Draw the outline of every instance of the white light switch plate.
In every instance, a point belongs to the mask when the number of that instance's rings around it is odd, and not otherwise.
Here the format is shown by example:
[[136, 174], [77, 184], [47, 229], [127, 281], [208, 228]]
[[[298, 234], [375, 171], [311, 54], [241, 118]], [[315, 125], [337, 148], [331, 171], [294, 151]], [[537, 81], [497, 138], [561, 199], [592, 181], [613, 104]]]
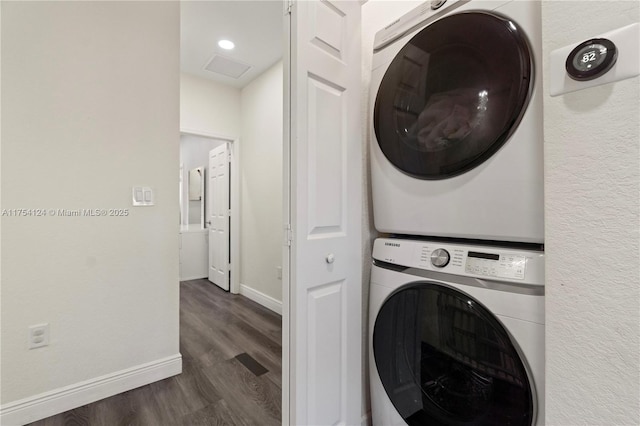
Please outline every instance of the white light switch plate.
[[609, 71], [600, 77], [587, 81], [577, 81], [570, 78], [565, 68], [565, 62], [567, 57], [575, 47], [585, 40], [579, 40], [574, 44], [552, 51], [550, 55], [550, 78], [549, 91], [551, 96], [555, 96], [633, 77], [640, 75], [640, 24], [632, 24], [600, 35], [595, 35], [589, 38], [603, 38], [611, 40], [616, 46], [618, 52], [617, 61]]
[[132, 187], [132, 206], [150, 206], [154, 205], [154, 196], [153, 189], [149, 187]]

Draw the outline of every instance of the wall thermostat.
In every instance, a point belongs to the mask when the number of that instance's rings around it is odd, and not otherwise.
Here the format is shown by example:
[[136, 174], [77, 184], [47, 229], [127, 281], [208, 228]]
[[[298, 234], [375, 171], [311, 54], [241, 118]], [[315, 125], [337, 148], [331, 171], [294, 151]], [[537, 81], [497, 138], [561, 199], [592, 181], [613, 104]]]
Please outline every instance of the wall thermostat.
[[610, 40], [603, 38], [596, 38], [585, 41], [574, 48], [567, 57], [565, 64], [566, 71], [572, 79], [580, 81], [588, 81], [600, 77], [611, 69], [616, 62], [618, 53], [615, 44]]
[[586, 41], [579, 43], [572, 43], [554, 50], [549, 54], [549, 95], [555, 96], [627, 79], [640, 75], [640, 23], [634, 23], [605, 33], [588, 35], [583, 40], [589, 37]]

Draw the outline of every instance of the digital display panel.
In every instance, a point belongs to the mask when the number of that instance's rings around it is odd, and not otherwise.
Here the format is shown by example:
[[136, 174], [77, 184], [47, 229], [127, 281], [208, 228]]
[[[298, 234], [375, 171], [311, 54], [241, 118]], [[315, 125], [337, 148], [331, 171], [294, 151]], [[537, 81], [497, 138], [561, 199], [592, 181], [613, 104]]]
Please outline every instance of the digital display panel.
[[468, 253], [468, 257], [484, 259], [494, 260], [496, 261], [500, 259], [500, 256], [497, 254], [486, 253], [470, 251]]
[[607, 49], [605, 46], [598, 44], [591, 44], [576, 53], [573, 60], [574, 67], [580, 71], [586, 72], [603, 63], [607, 55]]

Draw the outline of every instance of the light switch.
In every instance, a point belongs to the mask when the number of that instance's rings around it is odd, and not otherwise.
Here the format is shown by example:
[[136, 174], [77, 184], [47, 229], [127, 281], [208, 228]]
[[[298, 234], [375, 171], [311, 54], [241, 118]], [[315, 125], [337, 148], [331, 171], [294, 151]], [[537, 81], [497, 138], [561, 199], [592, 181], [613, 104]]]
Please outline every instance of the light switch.
[[150, 187], [132, 187], [132, 202], [133, 206], [150, 206], [154, 205], [153, 193], [153, 189]]

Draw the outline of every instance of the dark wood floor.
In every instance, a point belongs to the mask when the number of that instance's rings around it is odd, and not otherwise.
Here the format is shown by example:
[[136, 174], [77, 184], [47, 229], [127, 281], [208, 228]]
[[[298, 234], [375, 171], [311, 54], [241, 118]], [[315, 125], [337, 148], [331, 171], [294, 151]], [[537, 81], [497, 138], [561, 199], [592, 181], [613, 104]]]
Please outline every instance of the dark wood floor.
[[37, 426], [85, 425], [96, 426], [135, 425], [281, 425], [281, 317], [245, 297], [224, 292], [205, 279], [181, 282], [180, 301], [180, 349], [183, 359], [183, 374], [90, 404], [31, 424]]

